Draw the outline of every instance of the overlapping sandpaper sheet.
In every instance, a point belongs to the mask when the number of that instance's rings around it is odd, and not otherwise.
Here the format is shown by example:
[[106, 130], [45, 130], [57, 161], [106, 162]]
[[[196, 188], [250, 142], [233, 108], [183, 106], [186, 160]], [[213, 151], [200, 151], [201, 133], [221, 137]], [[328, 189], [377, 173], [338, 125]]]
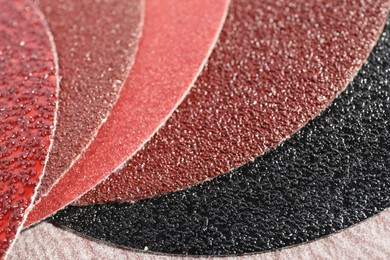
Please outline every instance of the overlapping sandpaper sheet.
[[20, 229], [28, 211], [43, 172], [47, 154], [51, 143], [54, 125], [58, 86], [57, 75], [58, 70], [55, 49], [47, 27], [38, 11], [30, 1], [18, 0], [12, 1], [0, 0], [0, 153], [0, 259], [3, 259], [6, 253]]
[[212, 1], [205, 0], [199, 1], [165, 1], [151, 0], [146, 3], [146, 14], [143, 34], [135, 64], [126, 83], [118, 101], [107, 121], [100, 129], [95, 139], [81, 157], [48, 194], [34, 208], [29, 217], [27, 225], [40, 220], [66, 205], [93, 187], [118, 167], [130, 156], [137, 151], [166, 119], [187, 92], [203, 66], [217, 38], [227, 10], [228, 1], [224, 0]]
[[34, 0], [44, 14], [54, 38], [58, 52], [61, 81], [60, 88], [58, 119], [56, 129], [54, 143], [36, 201], [46, 194], [78, 157], [93, 139], [102, 123], [104, 122], [117, 99], [121, 89], [127, 77], [134, 60], [143, 21], [144, 4], [143, 0], [107, 0], [103, 1], [87, 0], [80, 1], [76, 0]]
[[[219, 257], [206, 258], [209, 259], [232, 260], [279, 260], [302, 259], [355, 259], [359, 258], [370, 259], [386, 259], [390, 257], [390, 249], [388, 239], [390, 236], [390, 227], [388, 224], [390, 220], [390, 210], [386, 211], [359, 224], [343, 231], [315, 241], [297, 246], [267, 253], [243, 256]], [[180, 260], [201, 259], [199, 258], [159, 255], [155, 255], [147, 251], [139, 252], [118, 248], [112, 245], [94, 241], [71, 232], [53, 226], [48, 223], [42, 223], [22, 233], [9, 255], [9, 260], [30, 259], [39, 259], [43, 260], [56, 259], [110, 259], [114, 256], [118, 260], [126, 259], [131, 260]]]
[[321, 115], [307, 124], [298, 132], [274, 149], [229, 173], [197, 186], [135, 203], [116, 203], [78, 207], [68, 207], [52, 217], [55, 222], [92, 237], [126, 247], [169, 253], [204, 255], [213, 255], [258, 252], [294, 245], [324, 236], [350, 226], [379, 212], [390, 206], [390, 135], [389, 122], [390, 108], [389, 75], [390, 45], [390, 19], [380, 39], [364, 65], [345, 92], [341, 93]]
[[338, 93], [343, 90], [366, 59], [379, 36], [385, 20], [385, 1], [368, 1], [364, 3], [352, 0], [345, 1], [267, 0], [233, 0], [219, 40], [205, 68], [190, 93], [169, 120], [141, 151], [120, 170], [111, 175], [109, 179], [80, 200], [78, 204], [99, 203], [110, 201], [130, 201], [161, 194], [186, 187], [218, 176], [262, 154], [296, 131], [325, 108]]

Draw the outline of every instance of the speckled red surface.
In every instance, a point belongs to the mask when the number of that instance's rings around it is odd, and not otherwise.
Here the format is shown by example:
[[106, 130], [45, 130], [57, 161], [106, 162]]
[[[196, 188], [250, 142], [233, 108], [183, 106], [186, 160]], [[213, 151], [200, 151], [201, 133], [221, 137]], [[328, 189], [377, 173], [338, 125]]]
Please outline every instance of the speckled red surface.
[[378, 38], [385, 23], [387, 11], [384, 4], [389, 1], [321, 0], [313, 1], [301, 0], [233, 0], [228, 16], [219, 40], [206, 67], [188, 96], [165, 125], [139, 153], [121, 170], [112, 174], [110, 178], [83, 197], [78, 204], [136, 200], [183, 188], [209, 179], [226, 172], [262, 154], [296, 131], [321, 111], [338, 93], [344, 89], [368, 56]]
[[211, 1], [207, 0], [189, 1], [173, 0], [169, 1], [149, 0], [146, 3], [145, 21], [142, 37], [134, 66], [117, 102], [107, 121], [102, 127], [95, 139], [74, 166], [69, 170], [52, 190], [35, 206], [28, 219], [27, 225], [40, 220], [66, 205], [93, 187], [108, 175], [130, 156], [138, 150], [143, 144], [166, 119], [171, 112], [186, 93], [199, 73], [213, 46], [220, 30], [226, 13], [228, 1], [224, 0]]
[[0, 137], [0, 260], [4, 257], [14, 238], [20, 228], [42, 174], [47, 153], [49, 149], [54, 122], [56, 105], [57, 75], [56, 58], [54, 50], [48, 31], [37, 9], [29, 1], [17, 0], [12, 1], [0, 0]]
[[87, 0], [35, 0], [36, 4], [43, 12], [53, 35], [58, 53], [61, 81], [60, 85], [59, 108], [54, 143], [36, 201], [43, 195], [47, 193], [63, 174], [74, 162], [80, 154], [92, 140], [100, 126], [107, 117], [117, 99], [122, 86], [128, 75], [130, 67], [133, 63], [143, 20], [144, 5], [143, 0], [107, 0], [103, 1]]

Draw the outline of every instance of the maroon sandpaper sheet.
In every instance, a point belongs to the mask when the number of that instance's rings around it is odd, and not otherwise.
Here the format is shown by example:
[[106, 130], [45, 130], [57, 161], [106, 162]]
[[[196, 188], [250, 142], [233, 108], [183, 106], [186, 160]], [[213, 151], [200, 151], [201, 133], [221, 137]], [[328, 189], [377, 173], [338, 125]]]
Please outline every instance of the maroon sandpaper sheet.
[[229, 0], [210, 1], [206, 0], [192, 1], [173, 0], [169, 1], [149, 0], [146, 4], [143, 33], [136, 61], [118, 101], [111, 113], [106, 123], [102, 126], [95, 139], [74, 165], [53, 188], [34, 208], [30, 215], [26, 225], [36, 222], [68, 204], [93, 187], [116, 169], [139, 149], [166, 119], [188, 91], [201, 70], [208, 57], [221, 29], [226, 14]]
[[218, 42], [207, 65], [189, 94], [169, 120], [141, 151], [120, 170], [79, 200], [78, 204], [99, 203], [110, 201], [132, 201], [183, 188], [212, 178], [228, 171], [262, 154], [273, 147], [299, 129], [308, 121], [320, 113], [351, 80], [370, 53], [382, 30], [384, 13], [382, 7], [387, 0], [362, 2], [351, 0], [341, 2], [336, 0], [307, 1], [303, 0], [286, 1], [262, 0], [233, 0], [234, 12], [230, 11]]
[[57, 59], [51, 36], [41, 14], [30, 1], [18, 0], [11, 1], [5, 0], [0, 0], [0, 138], [0, 259], [4, 258], [6, 253], [20, 229], [28, 211], [44, 169], [46, 158], [51, 142], [54, 125], [58, 85], [57, 68]]
[[55, 134], [54, 143], [36, 201], [42, 196], [46, 194], [62, 175], [74, 162], [95, 136], [100, 126], [104, 122], [117, 99], [123, 84], [127, 77], [137, 49], [143, 18], [144, 4], [143, 0], [107, 0], [103, 1], [87, 0], [61, 0], [57, 1], [47, 0], [34, 0], [44, 14], [54, 38], [58, 52], [61, 81], [60, 86], [58, 121]]

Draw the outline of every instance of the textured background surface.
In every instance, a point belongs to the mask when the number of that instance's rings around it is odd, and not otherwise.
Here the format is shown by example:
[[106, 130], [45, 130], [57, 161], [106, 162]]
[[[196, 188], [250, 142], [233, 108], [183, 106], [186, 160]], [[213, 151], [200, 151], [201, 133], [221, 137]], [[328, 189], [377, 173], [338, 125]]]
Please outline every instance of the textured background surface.
[[4, 256], [25, 216], [35, 190], [43, 171], [45, 161], [49, 148], [54, 122], [56, 105], [57, 79], [56, 55], [50, 37], [48, 29], [43, 22], [39, 12], [30, 2], [21, 0], [10, 1], [6, 0], [0, 0], [0, 136], [0, 259]]
[[182, 188], [209, 179], [226, 172], [254, 158], [289, 136], [323, 109], [340, 90], [344, 89], [368, 55], [377, 40], [385, 22], [388, 1], [369, 1], [363, 2], [352, 0], [343, 1], [271, 0], [233, 0], [222, 33], [206, 67], [189, 94], [166, 124], [134, 158], [128, 162], [124, 169], [111, 175], [109, 179], [82, 199], [82, 204], [110, 201], [129, 201], [151, 196]]
[[61, 80], [60, 85], [59, 108], [54, 143], [40, 188], [37, 199], [48, 192], [51, 187], [71, 165], [90, 142], [105, 119], [116, 101], [123, 84], [127, 77], [135, 55], [140, 34], [144, 8], [143, 0], [106, 0], [102, 1], [88, 0], [34, 0], [44, 14], [54, 38], [58, 54]]
[[253, 252], [279, 248], [311, 240], [347, 227], [383, 210], [390, 205], [390, 134], [389, 124], [390, 114], [389, 69], [390, 51], [390, 24], [387, 23], [386, 29], [367, 62], [345, 91], [318, 117], [309, 123], [281, 145], [255, 160], [225, 175], [203, 184], [181, 191], [132, 204], [128, 203], [69, 207], [56, 214], [53, 218], [56, 222], [90, 236], [125, 246], [140, 249], [147, 247], [152, 251], [171, 253], [206, 254], [208, 255]]
[[55, 188], [37, 204], [29, 217], [30, 222], [39, 220], [53, 213], [93, 187], [108, 175], [130, 156], [135, 153], [163, 122], [192, 85], [209, 54], [218, 35], [227, 10], [227, 1], [223, 0], [213, 1], [206, 0], [190, 1], [173, 0], [169, 1], [149, 0], [146, 4], [146, 12], [145, 23], [136, 62], [122, 91], [119, 99], [107, 121], [102, 127], [95, 139], [73, 167], [67, 172]]
[[[214, 257], [206, 259], [231, 260], [253, 260], [257, 259], [264, 260], [316, 259], [386, 259], [390, 258], [390, 228], [388, 224], [390, 221], [390, 210], [386, 211], [361, 223], [340, 232], [312, 242], [289, 248], [267, 253], [242, 256], [238, 258], [232, 257]], [[31, 259], [33, 260], [38, 259], [43, 260], [56, 259], [60, 260], [67, 259], [77, 259], [81, 260], [98, 259], [110, 259], [115, 255], [115, 259], [122, 260], [128, 259], [131, 260], [163, 260], [204, 259], [198, 258], [156, 255], [144, 252], [138, 252], [117, 248], [111, 245], [100, 242], [93, 241], [68, 231], [63, 230], [46, 223], [42, 223], [37, 226], [23, 232], [13, 248], [9, 255], [9, 260]]]

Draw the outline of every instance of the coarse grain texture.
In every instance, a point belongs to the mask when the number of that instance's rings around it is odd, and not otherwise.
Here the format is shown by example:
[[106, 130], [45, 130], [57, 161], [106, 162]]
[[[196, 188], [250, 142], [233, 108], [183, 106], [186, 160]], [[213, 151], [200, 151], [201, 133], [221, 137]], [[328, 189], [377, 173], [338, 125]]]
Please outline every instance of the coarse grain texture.
[[38, 10], [28, 1], [18, 0], [12, 1], [0, 0], [0, 153], [0, 259], [3, 259], [20, 229], [23, 221], [27, 214], [37, 186], [42, 175], [47, 154], [50, 146], [55, 116], [58, 84], [55, 48], [51, 41], [51, 36]]
[[59, 109], [53, 148], [50, 153], [49, 159], [35, 203], [55, 184], [89, 144], [96, 134], [100, 126], [104, 122], [117, 99], [123, 84], [127, 77], [135, 56], [140, 35], [143, 18], [144, 5], [143, 0], [105, 0], [101, 1], [91, 0], [60, 0], [56, 1], [48, 0], [35, 0], [36, 4], [43, 12], [53, 35], [58, 53], [61, 80], [60, 84]]
[[121, 165], [126, 159], [137, 151], [166, 119], [188, 91], [206, 61], [220, 31], [227, 9], [229, 1], [225, 0], [210, 1], [208, 0], [190, 1], [173, 0], [169, 1], [149, 0], [146, 4], [146, 14], [142, 37], [135, 64], [126, 83], [118, 101], [107, 121], [99, 131], [98, 135], [76, 163], [63, 177], [47, 196], [43, 198], [30, 214], [27, 225], [40, 220], [68, 204], [93, 187]]
[[110, 178], [83, 197], [78, 203], [82, 205], [112, 201], [132, 201], [184, 188], [213, 178], [243, 164], [270, 149], [296, 131], [326, 107], [340, 91], [344, 89], [364, 62], [378, 38], [385, 22], [388, 1], [355, 1], [321, 0], [317, 1], [297, 0], [233, 0], [219, 40], [204, 70], [189, 94], [166, 124], [134, 158], [127, 162], [123, 169], [112, 174]]
[[224, 175], [194, 187], [134, 203], [117, 203], [76, 207], [68, 207], [54, 215], [53, 220], [57, 223], [92, 237], [130, 248], [142, 249], [146, 247], [151, 251], [169, 253], [200, 255], [214, 255], [259, 252], [276, 249], [312, 240], [346, 228], [380, 212], [390, 205], [390, 93], [389, 89], [390, 75], [390, 19], [377, 45], [364, 65], [345, 92], [341, 93], [323, 113], [273, 150]]
[[199, 259], [220, 260], [279, 260], [302, 259], [336, 259], [340, 260], [355, 259], [390, 259], [390, 227], [388, 224], [390, 220], [390, 213], [389, 209], [382, 213], [358, 224], [343, 231], [312, 242], [271, 252], [241, 256], [201, 258], [198, 257], [157, 255], [150, 252], [143, 252], [119, 248], [112, 245], [92, 240], [72, 232], [64, 230], [47, 223], [42, 223], [23, 232], [8, 256], [8, 260], [30, 259], [34, 260], [36, 259], [45, 260], [56, 259], [60, 260], [73, 259], [83, 260], [96, 259], [138, 260], [195, 260]]

